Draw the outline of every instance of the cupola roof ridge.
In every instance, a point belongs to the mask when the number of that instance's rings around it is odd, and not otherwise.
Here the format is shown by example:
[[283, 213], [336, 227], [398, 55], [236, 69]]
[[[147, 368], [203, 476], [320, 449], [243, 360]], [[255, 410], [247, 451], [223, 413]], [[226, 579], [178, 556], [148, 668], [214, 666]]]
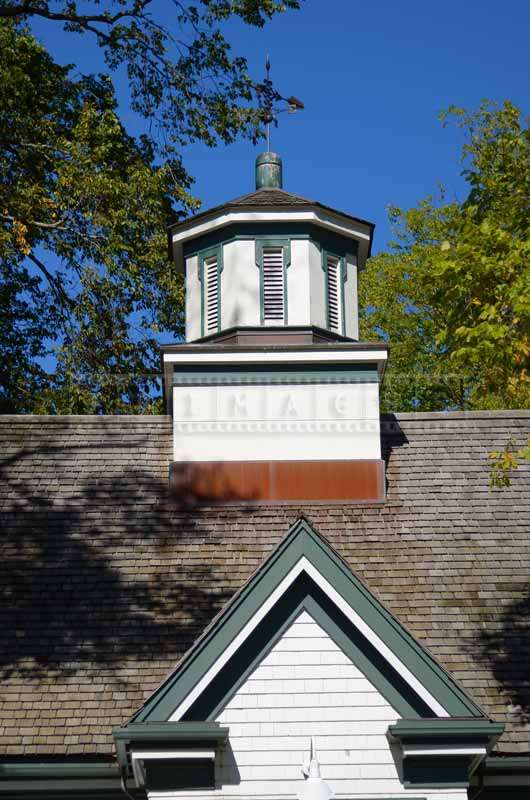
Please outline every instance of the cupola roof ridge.
[[251, 192], [229, 201], [227, 205], [244, 205], [248, 203], [269, 202], [283, 202], [301, 204], [305, 205], [308, 204], [314, 205], [317, 201], [306, 198], [300, 195], [286, 190], [282, 188], [274, 187], [261, 187]]
[[[376, 225], [369, 221], [324, 204], [316, 200], [307, 198], [280, 188], [264, 187], [242, 195], [179, 220], [169, 225], [168, 230], [169, 234], [179, 229], [184, 228], [197, 221], [216, 216], [227, 210], [234, 208], [276, 206], [303, 206], [320, 209], [367, 226], [371, 232], [371, 239]], [[370, 240], [369, 254], [371, 253], [371, 242]]]

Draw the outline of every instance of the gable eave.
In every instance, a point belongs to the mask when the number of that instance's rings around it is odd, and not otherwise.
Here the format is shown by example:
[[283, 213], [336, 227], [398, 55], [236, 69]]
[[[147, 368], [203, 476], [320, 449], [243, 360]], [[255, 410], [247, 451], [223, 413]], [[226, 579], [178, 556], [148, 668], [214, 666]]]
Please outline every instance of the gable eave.
[[281, 589], [282, 584], [297, 564], [305, 558], [319, 571], [351, 608], [347, 595], [354, 594], [361, 619], [369, 620], [368, 626], [409, 673], [434, 701], [433, 707], [437, 707], [448, 716], [485, 717], [483, 712], [433, 657], [380, 602], [325, 539], [317, 534], [305, 518], [300, 518], [292, 527], [286, 537], [212, 621], [179, 663], [174, 671], [137, 712], [130, 721], [163, 721], [174, 717], [175, 710], [181, 707], [182, 700], [204, 682], [219, 659], [245, 630], [245, 626], [261, 611], [268, 599]]

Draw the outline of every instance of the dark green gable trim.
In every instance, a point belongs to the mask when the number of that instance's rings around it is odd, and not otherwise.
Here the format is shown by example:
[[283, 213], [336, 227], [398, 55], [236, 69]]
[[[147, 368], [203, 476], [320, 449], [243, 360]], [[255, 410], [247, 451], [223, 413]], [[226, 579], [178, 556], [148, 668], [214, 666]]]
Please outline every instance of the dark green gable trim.
[[233, 363], [225, 365], [178, 365], [173, 375], [173, 385], [228, 385], [327, 384], [337, 384], [378, 383], [377, 365], [368, 363], [348, 365], [340, 364], [328, 364], [324, 367], [316, 369], [310, 363], [305, 366], [268, 363], [267, 365]]
[[467, 697], [463, 691], [371, 593], [351, 571], [347, 565], [311, 527], [306, 520], [302, 519], [296, 523], [283, 541], [195, 644], [181, 662], [175, 671], [133, 717], [134, 722], [167, 720], [257, 611], [261, 608], [273, 591], [304, 555], [345, 600], [400, 659], [424, 686], [452, 716], [483, 717], [480, 709]]
[[410, 688], [401, 677], [381, 656], [308, 575], [302, 573], [246, 640], [245, 645], [230, 659], [186, 713], [184, 719], [214, 719], [302, 611], [307, 611], [388, 701], [399, 715], [431, 715], [430, 709]]

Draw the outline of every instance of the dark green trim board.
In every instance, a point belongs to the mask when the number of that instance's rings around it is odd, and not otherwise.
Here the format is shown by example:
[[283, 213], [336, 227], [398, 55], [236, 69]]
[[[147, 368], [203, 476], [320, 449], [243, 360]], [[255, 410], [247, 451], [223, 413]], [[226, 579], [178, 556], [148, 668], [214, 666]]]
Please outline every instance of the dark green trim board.
[[274, 590], [304, 556], [350, 607], [354, 610], [440, 704], [453, 716], [485, 718], [480, 710], [454, 681], [387, 610], [352, 572], [348, 566], [323, 538], [316, 533], [303, 517], [291, 529], [287, 536], [193, 646], [173, 673], [146, 702], [133, 718], [134, 722], [161, 722], [169, 719], [177, 708], [266, 601]]
[[405, 788], [440, 789], [451, 789], [466, 788], [469, 784], [469, 758], [464, 756], [420, 756], [405, 758], [403, 762], [403, 783]]
[[[497, 757], [493, 756], [485, 759], [481, 769], [485, 774], [525, 775], [530, 777], [530, 756], [512, 757]], [[529, 793], [530, 796], [530, 788]]]
[[[225, 743], [228, 737], [229, 728], [220, 726], [217, 722], [192, 722], [185, 721], [157, 723], [132, 722], [121, 728], [114, 729], [112, 733], [115, 742], [118, 759], [124, 774], [131, 778], [129, 751], [132, 744], [139, 749], [154, 749], [162, 751], [176, 749], [196, 749], [204, 747], [208, 747], [217, 749]], [[191, 780], [192, 772], [186, 772], [187, 777]]]
[[205, 336], [205, 295], [206, 289], [204, 279], [204, 264], [207, 259], [215, 257], [217, 265], [218, 303], [218, 320], [217, 333], [221, 328], [221, 274], [223, 270], [223, 248], [221, 244], [207, 249], [205, 249], [197, 253], [198, 262], [197, 266], [198, 272], [198, 277], [201, 287], [201, 336]]
[[278, 324], [288, 325], [288, 302], [287, 279], [287, 270], [291, 263], [291, 246], [289, 238], [276, 238], [261, 235], [255, 242], [255, 261], [260, 273], [260, 321], [262, 326], [264, 323], [264, 282], [263, 259], [263, 249], [269, 247], [281, 247], [283, 255], [283, 302], [284, 312], [283, 323], [278, 322]]
[[468, 793], [469, 800], [528, 800], [529, 794], [529, 785], [519, 786], [514, 786], [496, 785], [492, 786], [472, 787]]
[[226, 705], [256, 667], [269, 652], [300, 613], [305, 610], [326, 632], [337, 645], [381, 693], [400, 715], [427, 715], [431, 713], [429, 708], [410, 688], [396, 671], [382, 657], [312, 580], [305, 573], [301, 574], [248, 638], [243, 647], [231, 658], [185, 715], [185, 719], [214, 719]]
[[203, 759], [194, 760], [179, 760], [178, 763], [172, 762], [167, 763], [163, 760], [154, 760], [146, 761], [144, 766], [146, 773], [146, 784], [150, 791], [172, 791], [197, 790], [201, 789], [206, 791], [215, 789], [215, 769], [213, 760]]
[[[388, 739], [401, 747], [403, 782], [406, 788], [467, 788], [472, 771], [477, 765], [476, 757], [472, 753], [454, 752], [454, 748], [477, 747], [488, 753], [504, 730], [504, 725], [485, 718], [443, 718], [421, 719], [401, 719], [395, 724], [388, 727]], [[440, 751], [436, 755], [417, 751], [425, 747]]]
[[504, 725], [485, 718], [466, 719], [439, 718], [435, 719], [401, 719], [395, 724], [389, 727], [389, 732], [392, 737], [402, 742], [415, 743], [430, 741], [465, 739], [476, 741], [480, 739], [490, 740], [498, 738], [504, 730]]
[[66, 786], [64, 782], [59, 782], [54, 786], [47, 783], [36, 786], [26, 785], [20, 788], [10, 784], [4, 788], [0, 782], [0, 798], [5, 797], [11, 800], [125, 800], [126, 796], [120, 784], [115, 788], [102, 788], [94, 787], [88, 788], [86, 784], [70, 782]]
[[20, 760], [0, 763], [0, 796], [22, 800], [29, 797], [41, 800], [70, 800], [79, 798], [83, 800], [123, 800], [124, 795], [121, 788], [120, 771], [117, 762], [88, 762], [34, 761]]
[[356, 252], [356, 242], [344, 236], [334, 233], [314, 224], [301, 222], [281, 222], [245, 223], [239, 222], [189, 240], [183, 244], [183, 255], [185, 259], [197, 255], [203, 250], [227, 244], [233, 241], [275, 238], [294, 240], [299, 239], [309, 239], [313, 241], [320, 247], [325, 247], [343, 255], [347, 253]]
[[173, 386], [192, 385], [240, 385], [255, 384], [259, 385], [294, 384], [335, 384], [378, 383], [377, 365], [368, 363], [348, 365], [340, 364], [328, 364], [321, 368], [316, 368], [310, 363], [306, 366], [282, 364], [241, 364], [233, 363], [221, 366], [189, 365], [178, 365], [173, 375]]
[[124, 727], [113, 730], [114, 741], [139, 742], [144, 742], [152, 745], [156, 743], [177, 743], [181, 744], [198, 743], [207, 743], [219, 745], [225, 742], [228, 738], [229, 728], [220, 726], [217, 722], [185, 722], [145, 723], [133, 722]]
[[0, 764], [0, 781], [18, 779], [22, 780], [35, 779], [74, 778], [107, 778], [120, 777], [117, 763], [51, 762], [9, 762]]

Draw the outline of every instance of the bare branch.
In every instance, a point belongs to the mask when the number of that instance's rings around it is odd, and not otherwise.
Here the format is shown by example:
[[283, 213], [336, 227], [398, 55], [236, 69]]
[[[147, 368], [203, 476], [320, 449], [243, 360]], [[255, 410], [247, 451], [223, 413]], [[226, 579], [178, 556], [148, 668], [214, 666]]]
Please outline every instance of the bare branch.
[[4, 6], [0, 7], [0, 17], [35, 16], [39, 16], [50, 20], [61, 21], [73, 24], [78, 24], [84, 27], [92, 23], [101, 24], [111, 26], [117, 22], [125, 18], [132, 18], [140, 16], [144, 10], [153, 0], [137, 0], [129, 10], [121, 11], [111, 15], [109, 13], [80, 15], [66, 12], [54, 12], [49, 10], [49, 8], [43, 8], [32, 6], [30, 0], [26, 0], [22, 4], [15, 6]]
[[43, 262], [31, 251], [27, 256], [27, 257], [42, 273], [46, 278], [61, 304], [71, 309], [74, 307], [74, 301], [69, 297], [62, 284], [47, 268]]

